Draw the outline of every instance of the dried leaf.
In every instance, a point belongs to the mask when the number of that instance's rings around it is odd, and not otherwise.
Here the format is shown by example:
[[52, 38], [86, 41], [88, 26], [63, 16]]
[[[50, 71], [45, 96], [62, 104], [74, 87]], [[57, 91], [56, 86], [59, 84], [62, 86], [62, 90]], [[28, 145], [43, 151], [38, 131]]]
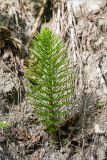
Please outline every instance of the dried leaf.
[[0, 33], [1, 37], [4, 36], [2, 37], [8, 38], [12, 36], [12, 34], [10, 30], [8, 28], [4, 27], [0, 27]]
[[3, 48], [5, 44], [5, 41], [4, 40], [0, 40], [0, 48]]

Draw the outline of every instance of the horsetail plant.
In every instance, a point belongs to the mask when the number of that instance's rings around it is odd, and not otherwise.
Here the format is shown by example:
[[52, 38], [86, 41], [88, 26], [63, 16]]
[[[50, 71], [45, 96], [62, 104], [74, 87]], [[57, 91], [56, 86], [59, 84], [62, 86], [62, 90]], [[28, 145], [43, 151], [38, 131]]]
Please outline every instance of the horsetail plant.
[[66, 113], [67, 107], [65, 110], [64, 108], [70, 105], [71, 98], [73, 94], [73, 75], [68, 58], [66, 46], [65, 48], [64, 43], [60, 37], [47, 28], [43, 28], [41, 32], [37, 34], [32, 43], [31, 52], [31, 56], [33, 60], [32, 60], [27, 69], [27, 73], [26, 74], [29, 81], [29, 95], [35, 109], [36, 113], [42, 122], [47, 128], [50, 133], [55, 133], [57, 129], [57, 127], [63, 121], [65, 116], [66, 116], [67, 112]]

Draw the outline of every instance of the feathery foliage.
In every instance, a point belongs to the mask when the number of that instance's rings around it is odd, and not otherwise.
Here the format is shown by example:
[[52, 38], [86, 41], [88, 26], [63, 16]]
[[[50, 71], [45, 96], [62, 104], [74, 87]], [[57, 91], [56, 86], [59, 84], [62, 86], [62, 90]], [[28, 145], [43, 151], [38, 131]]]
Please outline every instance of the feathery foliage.
[[26, 74], [29, 81], [29, 91], [30, 89], [29, 95], [34, 106], [36, 112], [40, 118], [43, 124], [47, 127], [48, 131], [52, 133], [56, 131], [57, 129], [56, 125], [57, 126], [60, 124], [67, 113], [64, 109], [65, 105], [66, 107], [71, 103], [70, 100], [71, 95], [72, 97], [73, 91], [73, 77], [71, 72], [70, 65], [68, 58], [67, 51], [62, 40], [59, 36], [54, 34], [50, 29], [46, 28], [44, 28], [35, 38], [33, 41], [31, 51], [32, 60], [27, 69], [27, 73]]

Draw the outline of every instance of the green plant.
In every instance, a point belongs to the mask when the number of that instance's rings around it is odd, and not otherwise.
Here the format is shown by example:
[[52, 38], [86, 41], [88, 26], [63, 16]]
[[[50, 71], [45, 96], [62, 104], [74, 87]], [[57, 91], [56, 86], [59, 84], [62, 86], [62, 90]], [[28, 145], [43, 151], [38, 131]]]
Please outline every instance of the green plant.
[[68, 56], [66, 46], [65, 48], [64, 43], [62, 40], [59, 36], [54, 34], [50, 29], [46, 28], [44, 28], [35, 38], [33, 41], [31, 50], [31, 54], [32, 60], [27, 69], [26, 75], [28, 80], [29, 80], [29, 95], [33, 104], [35, 108], [35, 110], [43, 124], [47, 127], [48, 131], [52, 133], [56, 132], [57, 128], [57, 127], [64, 119], [67, 114], [67, 108], [65, 108], [71, 104], [70, 99], [73, 94], [73, 74], [71, 70], [70, 63], [68, 59]]
[[7, 128], [10, 124], [9, 123], [4, 121], [0, 121], [0, 128], [2, 129], [3, 128]]
[[65, 138], [66, 139], [62, 139], [62, 145], [65, 146], [69, 143], [69, 139]]
[[104, 106], [104, 101], [102, 100], [98, 100], [96, 104], [97, 108], [102, 109]]

